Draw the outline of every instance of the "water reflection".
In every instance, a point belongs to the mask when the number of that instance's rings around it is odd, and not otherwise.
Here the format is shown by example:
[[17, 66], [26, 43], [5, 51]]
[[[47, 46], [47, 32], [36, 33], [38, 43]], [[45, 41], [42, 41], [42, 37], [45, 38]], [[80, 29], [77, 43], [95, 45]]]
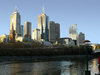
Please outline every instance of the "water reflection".
[[31, 73], [33, 68], [33, 64], [31, 63], [13, 63], [11, 67], [11, 75], [34, 75]]
[[99, 73], [98, 68], [98, 60], [96, 59], [92, 59], [94, 60], [89, 61], [89, 68], [91, 71], [91, 75], [94, 75]]
[[[70, 62], [73, 64], [68, 65], [65, 70], [62, 74], [63, 75], [84, 75], [85, 67], [84, 63], [80, 62], [82, 63], [77, 62], [73, 61], [75, 62]], [[63, 70], [63, 69], [62, 68], [62, 70]]]
[[[65, 60], [67, 61], [53, 61], [37, 62], [24, 62], [20, 63], [8, 62], [10, 63], [6, 62], [1, 62], [0, 65], [0, 75], [84, 75], [85, 71], [85, 62], [83, 61], [77, 61], [73, 60], [75, 61], [69, 60]], [[89, 69], [93, 72], [91, 72], [92, 74], [90, 75], [95, 75], [93, 74], [98, 73], [97, 59], [92, 59], [94, 60], [89, 61]]]

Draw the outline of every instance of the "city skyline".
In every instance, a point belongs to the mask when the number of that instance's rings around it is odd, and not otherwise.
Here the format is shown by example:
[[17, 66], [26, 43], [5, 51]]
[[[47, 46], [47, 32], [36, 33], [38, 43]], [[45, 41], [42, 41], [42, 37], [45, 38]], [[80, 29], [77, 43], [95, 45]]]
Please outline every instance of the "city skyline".
[[[100, 11], [98, 11], [100, 7], [99, 3], [100, 1], [98, 0], [97, 1], [91, 0], [93, 1], [89, 0], [86, 3], [86, 0], [82, 1], [82, 2], [78, 0], [74, 1], [71, 2], [72, 1], [64, 1], [66, 0], [58, 1], [56, 0], [52, 3], [53, 0], [46, 1], [44, 2], [45, 8], [45, 13], [49, 16], [50, 20], [48, 21], [52, 21], [52, 20], [57, 22], [60, 23], [60, 27], [61, 33], [60, 31], [61, 37], [69, 37], [68, 32], [69, 34], [69, 26], [71, 26], [73, 24], [77, 24], [78, 31], [81, 32], [85, 33], [86, 37], [86, 39], [87, 39], [94, 43], [100, 43], [99, 37], [100, 37], [99, 35], [98, 35], [100, 31], [99, 30], [100, 25], [99, 21], [100, 19], [100, 15], [98, 14]], [[27, 1], [21, 0], [20, 4], [18, 1], [11, 1], [11, 2], [10, 4], [7, 0], [6, 3], [5, 2], [5, 1], [6, 0], [1, 0], [0, 5], [0, 11], [2, 8], [3, 4], [5, 3], [6, 7], [3, 7], [4, 11], [3, 9], [0, 15], [1, 16], [0, 21], [1, 19], [0, 25], [3, 25], [0, 28], [0, 35], [5, 34], [9, 34], [10, 26], [10, 20], [11, 14], [14, 12], [15, 8], [14, 10], [15, 5], [16, 5], [21, 16], [21, 25], [25, 25], [24, 24], [25, 21], [29, 21], [32, 22], [32, 31], [36, 28], [38, 27], [38, 17], [42, 12], [42, 0], [36, 0], [38, 1], [34, 0], [35, 1], [30, 0], [29, 3], [30, 4], [29, 7], [24, 6], [27, 4], [28, 0]], [[56, 5], [53, 4], [57, 1], [59, 3]], [[60, 3], [61, 1], [62, 6], [58, 6]], [[21, 3], [22, 3], [25, 2], [25, 4], [21, 5]], [[68, 6], [70, 3], [71, 5], [68, 8]], [[33, 3], [33, 4], [31, 3], [32, 1]], [[74, 2], [76, 3], [74, 5]], [[77, 6], [73, 6], [75, 5], [76, 5]], [[51, 3], [51, 7], [50, 5]], [[94, 3], [94, 7], [93, 5]], [[72, 4], [72, 8], [71, 6]], [[5, 27], [5, 31], [4, 29]], [[36, 7], [37, 6], [39, 7]]]

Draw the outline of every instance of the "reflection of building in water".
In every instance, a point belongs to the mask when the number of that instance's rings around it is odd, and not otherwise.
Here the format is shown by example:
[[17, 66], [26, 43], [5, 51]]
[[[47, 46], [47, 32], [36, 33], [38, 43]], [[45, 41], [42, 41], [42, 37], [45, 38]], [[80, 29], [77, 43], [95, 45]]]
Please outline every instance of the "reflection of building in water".
[[[85, 68], [85, 64], [84, 62], [76, 61], [78, 60], [72, 61], [70, 59], [69, 63], [68, 61], [53, 61], [41, 62], [43, 61], [39, 62], [33, 62], [29, 63], [24, 61], [23, 63], [14, 63], [8, 64], [5, 62], [1, 62], [0, 65], [0, 75], [84, 75]], [[89, 61], [89, 68], [91, 71], [91, 75], [96, 75], [94, 74], [98, 73], [98, 71], [97, 60], [91, 60], [93, 61]]]
[[34, 63], [34, 66], [32, 71], [33, 75], [61, 75], [61, 71], [59, 67], [58, 68], [59, 63], [53, 62], [36, 62], [38, 63]]
[[74, 65], [70, 66], [69, 70], [70, 68], [70, 75], [86, 75], [84, 74], [85, 70], [85, 64], [83, 63], [77, 62], [73, 62], [73, 64]]
[[33, 67], [33, 63], [13, 63], [10, 67], [12, 68], [10, 69], [11, 71], [10, 75], [33, 75], [32, 72]]
[[75, 66], [71, 66], [70, 69], [70, 75], [78, 75], [78, 70]]
[[84, 74], [85, 70], [85, 66], [84, 62], [74, 61], [73, 61], [69, 63], [68, 62], [62, 63], [63, 67], [63, 69], [61, 71], [61, 75], [86, 75]]
[[44, 75], [61, 75], [61, 70], [58, 70], [54, 72], [52, 71], [51, 71], [47, 73], [42, 74]]
[[0, 62], [0, 75], [11, 75], [11, 64], [8, 64], [4, 62]]
[[61, 75], [70, 75], [70, 73], [69, 69], [66, 68], [66, 70], [62, 70], [61, 73]]
[[34, 72], [33, 71], [33, 75], [61, 75], [61, 70], [59, 70], [54, 72], [52, 71], [45, 71], [44, 73]]
[[94, 73], [99, 73], [97, 64], [99, 64], [97, 62], [99, 61], [97, 59], [93, 59], [91, 63], [92, 65], [90, 67], [91, 73], [94, 75], [96, 74]]

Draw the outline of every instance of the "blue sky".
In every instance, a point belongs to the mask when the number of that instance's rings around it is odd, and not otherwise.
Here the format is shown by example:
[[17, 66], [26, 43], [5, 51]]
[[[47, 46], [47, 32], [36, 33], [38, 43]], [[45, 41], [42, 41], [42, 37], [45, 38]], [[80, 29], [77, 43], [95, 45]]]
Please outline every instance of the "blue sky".
[[100, 43], [100, 0], [43, 0], [45, 1], [41, 0], [0, 0], [0, 35], [5, 34], [9, 34], [10, 26], [10, 20], [11, 14], [14, 12], [15, 8], [16, 5], [21, 16], [21, 23], [23, 26], [25, 21], [29, 21], [32, 22], [32, 29], [33, 31], [36, 27], [37, 29], [38, 18], [37, 18], [42, 12], [42, 7], [44, 3], [45, 8], [45, 13], [49, 16], [49, 20], [52, 21], [54, 21], [60, 23], [61, 35], [61, 37], [68, 37], [69, 35], [69, 26], [73, 24], [77, 24], [78, 28], [78, 32], [82, 32], [85, 33], [86, 37], [86, 39], [90, 40], [93, 43]]

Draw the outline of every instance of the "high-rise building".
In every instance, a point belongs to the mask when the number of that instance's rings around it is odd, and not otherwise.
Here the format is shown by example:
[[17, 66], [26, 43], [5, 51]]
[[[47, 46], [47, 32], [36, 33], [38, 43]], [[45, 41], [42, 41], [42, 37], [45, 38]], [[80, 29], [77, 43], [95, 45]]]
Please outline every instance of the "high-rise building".
[[38, 29], [40, 29], [41, 39], [46, 40], [44, 41], [49, 41], [49, 29], [48, 22], [49, 18], [44, 12], [44, 7], [43, 9], [43, 13], [39, 16], [38, 17]]
[[0, 38], [0, 43], [5, 43], [9, 42], [9, 35], [3, 34], [5, 35], [1, 35]]
[[21, 17], [18, 11], [17, 10], [16, 8], [15, 10], [11, 16], [11, 20], [10, 29], [12, 28], [12, 24], [13, 25], [15, 32], [16, 37], [15, 35], [16, 39], [17, 37], [20, 36], [21, 36], [21, 24], [20, 26], [21, 21]]
[[77, 28], [77, 24], [72, 24], [74, 25], [70, 27], [69, 30], [69, 37], [73, 40], [77, 40], [77, 34], [78, 36]]
[[58, 23], [53, 22], [55, 21], [50, 21], [49, 24], [49, 41], [53, 43], [54, 43], [60, 39], [60, 24]]
[[24, 27], [25, 26], [21, 25], [21, 36], [25, 35], [24, 34]]
[[35, 28], [34, 32], [33, 30], [32, 39], [34, 40], [41, 41], [40, 30], [40, 29]]
[[12, 25], [9, 36], [9, 42], [13, 43], [14, 41], [15, 43], [15, 31], [13, 25]]
[[80, 33], [77, 38], [77, 45], [79, 46], [84, 44], [85, 36], [85, 34], [81, 32]]
[[31, 22], [25, 22], [24, 25], [24, 37], [27, 38], [31, 39]]

